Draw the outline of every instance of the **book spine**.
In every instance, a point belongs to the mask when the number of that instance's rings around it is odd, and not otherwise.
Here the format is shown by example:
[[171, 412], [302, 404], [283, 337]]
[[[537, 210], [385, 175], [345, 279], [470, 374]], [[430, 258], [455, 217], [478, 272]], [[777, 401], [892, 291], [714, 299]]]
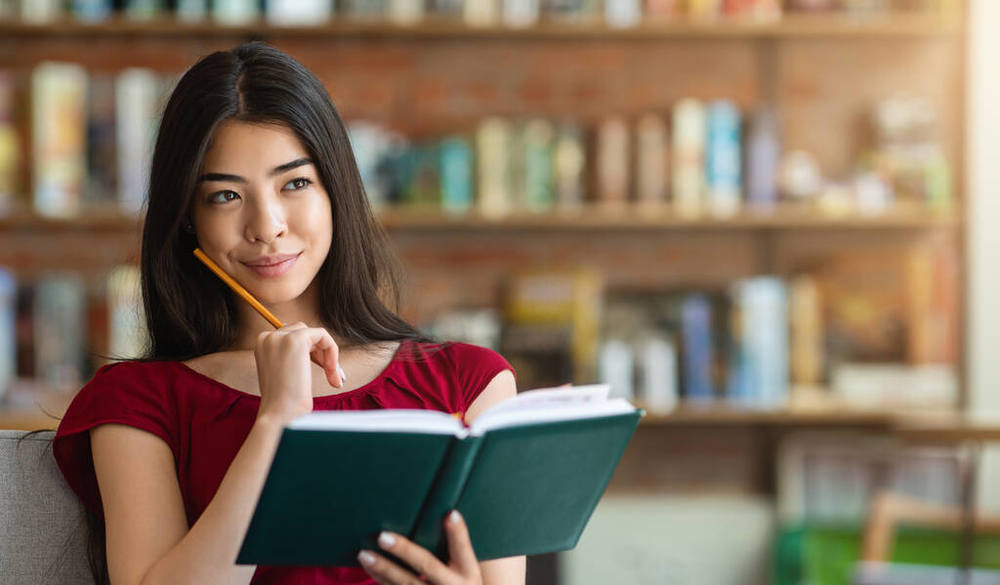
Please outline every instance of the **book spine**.
[[266, 2], [266, 18], [269, 24], [281, 26], [315, 26], [329, 21], [333, 2], [329, 0], [317, 0], [275, 1]]
[[661, 206], [666, 203], [667, 189], [668, 138], [666, 125], [663, 119], [655, 114], [646, 114], [639, 119], [636, 132], [637, 154], [637, 199], [640, 204], [652, 207]]
[[470, 209], [472, 202], [472, 152], [468, 141], [464, 137], [456, 136], [444, 140], [441, 146], [441, 154], [440, 158], [441, 168], [442, 206], [445, 212], [452, 213], [465, 213]]
[[116, 133], [115, 79], [113, 75], [103, 74], [94, 74], [89, 85], [87, 132], [87, 181], [84, 199], [87, 206], [109, 208], [117, 206], [117, 181], [118, 155]]
[[436, 553], [439, 558], [448, 560], [447, 540], [443, 534], [442, 523], [447, 513], [454, 509], [463, 491], [484, 439], [482, 436], [468, 436], [463, 439], [455, 439], [431, 489], [418, 517], [416, 524], [409, 536], [412, 541]]
[[695, 294], [684, 299], [681, 310], [683, 344], [684, 390], [685, 398], [694, 401], [711, 401], [715, 395], [712, 380], [713, 347], [712, 336], [712, 311], [710, 302], [705, 296]]
[[160, 89], [158, 76], [151, 69], [131, 68], [120, 73], [116, 82], [116, 105], [117, 121], [116, 130], [118, 143], [119, 203], [123, 211], [139, 214], [143, 205], [148, 185], [148, 175], [152, 152], [155, 141], [157, 124], [156, 105]]
[[540, 15], [540, 0], [503, 0], [503, 23], [507, 26], [517, 28], [534, 26], [538, 23]]
[[15, 327], [16, 319], [17, 287], [16, 280], [10, 271], [0, 268], [0, 400], [13, 383], [16, 373], [16, 331]]
[[184, 22], [200, 22], [205, 20], [208, 12], [208, 0], [177, 0], [175, 11], [175, 15], [178, 20]]
[[586, 160], [585, 148], [583, 142], [582, 131], [578, 125], [571, 123], [564, 123], [559, 128], [555, 142], [553, 154], [553, 176], [556, 202], [560, 209], [569, 210], [580, 208], [583, 198], [583, 177]]
[[604, 4], [605, 8], [605, 21], [607, 25], [613, 28], [628, 28], [638, 26], [642, 17], [642, 7], [639, 0], [606, 0]]
[[758, 111], [754, 118], [750, 135], [748, 139], [746, 168], [747, 202], [748, 207], [755, 211], [771, 211], [778, 201], [778, 174], [781, 155], [777, 118], [773, 110], [765, 108]]
[[71, 9], [74, 15], [80, 20], [86, 22], [98, 22], [106, 20], [111, 16], [112, 10], [112, 2], [109, 0], [73, 0], [71, 3]]
[[84, 343], [83, 338], [85, 291], [83, 280], [73, 274], [52, 274], [40, 278], [35, 292], [34, 307], [35, 372], [50, 388], [67, 393], [79, 387], [82, 380]]
[[705, 173], [711, 212], [717, 216], [731, 216], [739, 211], [741, 203], [740, 195], [741, 179], [741, 127], [740, 113], [733, 103], [723, 100], [713, 102], [709, 107], [707, 114], [707, 140]]
[[528, 122], [525, 127], [523, 133], [524, 179], [525, 183], [524, 196], [524, 205], [529, 211], [538, 212], [544, 212], [549, 210], [553, 207], [552, 178], [553, 174], [552, 161], [552, 146], [554, 131], [551, 123], [543, 119], [536, 119]]
[[679, 102], [673, 109], [672, 138], [672, 199], [678, 214], [684, 217], [693, 217], [702, 213], [704, 190], [704, 154], [706, 127], [704, 107], [698, 100], [686, 99]]
[[657, 335], [650, 337], [643, 343], [639, 352], [642, 375], [642, 388], [641, 395], [643, 402], [651, 412], [662, 413], [670, 412], [676, 407], [678, 400], [677, 377], [677, 353], [673, 342], [665, 336]]
[[161, 16], [164, 10], [164, 2], [161, 0], [126, 0], [124, 7], [124, 12], [127, 18], [137, 20], [152, 20]]
[[629, 128], [624, 118], [620, 116], [612, 116], [603, 120], [598, 129], [597, 148], [598, 197], [602, 205], [614, 209], [622, 209], [627, 204], [629, 185], [629, 164], [630, 158], [629, 145]]
[[122, 265], [113, 269], [108, 278], [109, 329], [110, 333], [109, 354], [116, 359], [133, 359], [141, 356], [148, 342], [141, 296], [140, 274], [138, 267]]
[[390, 0], [388, 10], [388, 20], [394, 24], [403, 25], [413, 25], [418, 23], [424, 18], [425, 12], [425, 6], [423, 0]]
[[487, 118], [481, 122], [478, 128], [476, 141], [479, 191], [479, 204], [481, 213], [485, 216], [494, 217], [504, 215], [510, 211], [511, 206], [509, 201], [511, 176], [510, 163], [510, 148], [512, 141], [512, 130], [509, 123], [499, 118]]
[[16, 195], [19, 186], [18, 173], [21, 149], [16, 126], [13, 120], [14, 108], [14, 82], [11, 74], [7, 72], [0, 72], [0, 215], [9, 213], [14, 205]]
[[212, 16], [215, 21], [221, 24], [228, 25], [238, 25], [247, 24], [256, 20], [259, 16], [257, 2], [254, 0], [215, 0], [212, 4]]
[[36, 211], [41, 215], [55, 217], [71, 217], [78, 214], [86, 169], [86, 98], [88, 79], [86, 71], [79, 65], [63, 63], [42, 63], [32, 72], [32, 105], [34, 202]]
[[635, 367], [634, 353], [629, 344], [622, 340], [610, 339], [601, 346], [599, 357], [599, 380], [610, 385], [612, 396], [633, 400], [635, 393], [634, 375]]

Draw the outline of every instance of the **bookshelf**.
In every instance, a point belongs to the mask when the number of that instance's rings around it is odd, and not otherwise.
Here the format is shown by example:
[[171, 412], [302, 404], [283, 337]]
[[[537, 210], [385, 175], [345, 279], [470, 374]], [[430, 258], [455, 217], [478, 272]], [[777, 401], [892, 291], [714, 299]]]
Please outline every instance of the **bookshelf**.
[[818, 15], [786, 15], [775, 21], [760, 21], [733, 19], [695, 20], [680, 18], [665, 22], [649, 22], [627, 28], [615, 28], [601, 24], [545, 22], [532, 26], [520, 28], [504, 26], [474, 26], [442, 19], [429, 19], [418, 24], [406, 25], [339, 20], [315, 26], [278, 26], [260, 21], [244, 25], [220, 25], [209, 22], [193, 23], [167, 19], [144, 21], [115, 18], [99, 23], [88, 23], [71, 20], [40, 24], [12, 21], [0, 22], [0, 34], [27, 40], [48, 38], [95, 37], [103, 38], [152, 37], [196, 38], [206, 36], [277, 38], [285, 37], [378, 39], [383, 38], [440, 40], [497, 38], [518, 39], [573, 39], [632, 40], [751, 38], [759, 39], [828, 38], [874, 38], [956, 36], [961, 32], [961, 18], [952, 14], [934, 15], [900, 14], [850, 17], [836, 14]]
[[[43, 60], [73, 60], [102, 73], [140, 65], [173, 75], [205, 53], [251, 39], [264, 39], [293, 54], [326, 81], [345, 119], [375, 119], [414, 137], [467, 131], [485, 115], [498, 114], [512, 118], [569, 116], [589, 126], [608, 113], [663, 112], [683, 96], [727, 97], [746, 110], [763, 101], [775, 102], [783, 116], [782, 140], [788, 147], [812, 150], [828, 176], [844, 175], [859, 150], [857, 124], [872, 100], [899, 92], [927, 93], [940, 116], [941, 144], [954, 171], [954, 204], [949, 211], [932, 211], [922, 206], [896, 205], [877, 215], [830, 215], [785, 204], [766, 214], [743, 212], [730, 217], [683, 218], [668, 207], [610, 209], [589, 203], [576, 210], [487, 216], [474, 212], [452, 215], [435, 210], [386, 207], [377, 213], [415, 277], [414, 290], [421, 298], [407, 316], [417, 321], [451, 306], [496, 306], [504, 274], [525, 262], [534, 248], [546, 247], [545, 262], [583, 260], [607, 272], [609, 288], [725, 286], [730, 280], [766, 271], [787, 275], [842, 247], [859, 251], [919, 245], [946, 248], [960, 258], [964, 233], [962, 186], [964, 115], [963, 106], [965, 25], [961, 11], [930, 15], [907, 13], [858, 19], [836, 14], [788, 14], [772, 22], [676, 20], [621, 29], [601, 25], [546, 22], [528, 28], [476, 27], [437, 19], [410, 26], [337, 20], [317, 26], [278, 27], [259, 21], [237, 27], [171, 20], [133, 21], [117, 18], [96, 25], [66, 20], [45, 24], [0, 21], [0, 67], [22, 75]], [[79, 264], [93, 278], [117, 263], [136, 258], [140, 220], [103, 210], [72, 219], [51, 219], [24, 212], [0, 218], [0, 259], [27, 274]], [[678, 413], [664, 425], [696, 420], [713, 425], [760, 415], [715, 413], [706, 416]], [[449, 271], [478, 280], [458, 290]], [[802, 416], [780, 411], [766, 415], [773, 423]], [[649, 275], [648, 265], [662, 261], [662, 275]], [[835, 417], [818, 416], [814, 424], [836, 424]], [[617, 261], [628, 250], [636, 255], [633, 263]], [[470, 241], [463, 256], [454, 250]], [[60, 257], [59, 245], [74, 253]]]

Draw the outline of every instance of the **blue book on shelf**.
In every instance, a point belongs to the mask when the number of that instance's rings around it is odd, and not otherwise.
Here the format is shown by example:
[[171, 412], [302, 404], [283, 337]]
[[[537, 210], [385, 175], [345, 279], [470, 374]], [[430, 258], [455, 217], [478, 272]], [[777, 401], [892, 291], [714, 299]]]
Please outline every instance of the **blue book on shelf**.
[[71, 5], [72, 12], [79, 20], [87, 22], [99, 22], [107, 19], [111, 16], [113, 5], [112, 0], [72, 0]]
[[775, 277], [757, 277], [738, 282], [734, 287], [733, 297], [739, 322], [735, 354], [734, 371], [731, 376], [728, 398], [742, 406], [766, 408], [777, 408], [786, 404], [788, 395], [789, 359], [787, 290], [784, 281]]
[[708, 401], [714, 397], [712, 378], [713, 353], [711, 315], [712, 311], [710, 302], [704, 295], [694, 294], [684, 299], [681, 309], [681, 316], [683, 347], [683, 385], [685, 399], [696, 401]]
[[13, 382], [16, 374], [16, 330], [17, 288], [16, 281], [12, 273], [4, 268], [0, 268], [0, 398], [2, 398]]
[[472, 170], [473, 160], [472, 153], [468, 140], [460, 137], [451, 137], [442, 142], [440, 151], [442, 203], [443, 210], [447, 212], [462, 213], [468, 211], [472, 204]]

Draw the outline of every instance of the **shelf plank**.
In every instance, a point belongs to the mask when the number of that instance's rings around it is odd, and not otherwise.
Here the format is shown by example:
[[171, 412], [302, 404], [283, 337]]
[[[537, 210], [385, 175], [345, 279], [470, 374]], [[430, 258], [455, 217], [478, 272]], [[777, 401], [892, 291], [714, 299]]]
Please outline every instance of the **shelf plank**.
[[[667, 208], [644, 209], [639, 207], [631, 207], [615, 210], [589, 205], [574, 211], [557, 211], [540, 213], [516, 212], [497, 217], [487, 216], [474, 211], [460, 214], [449, 214], [438, 211], [400, 208], [379, 210], [376, 216], [387, 230], [391, 231], [534, 230], [758, 230], [836, 229], [861, 229], [866, 230], [899, 229], [955, 228], [961, 225], [959, 214], [951, 212], [936, 212], [920, 209], [896, 209], [876, 215], [855, 214], [838, 216], [821, 215], [810, 211], [781, 208], [769, 213], [743, 213], [730, 217], [703, 216], [695, 218], [681, 217]], [[50, 218], [27, 213], [0, 216], [0, 234], [19, 231], [67, 232], [73, 231], [116, 232], [139, 231], [143, 219], [114, 212], [100, 212], [73, 218]]]
[[960, 226], [959, 216], [954, 213], [938, 213], [925, 210], [893, 210], [877, 215], [861, 215], [827, 216], [802, 210], [780, 209], [770, 213], [743, 213], [730, 217], [705, 216], [690, 218], [679, 216], [668, 208], [648, 209], [633, 207], [616, 210], [602, 209], [595, 206], [587, 206], [573, 212], [557, 212], [535, 213], [518, 212], [496, 217], [485, 216], [476, 212], [452, 215], [439, 212], [400, 209], [379, 211], [377, 217], [388, 231], [438, 230], [443, 231], [476, 230], [594, 230], [774, 230], [819, 229], [902, 229], [955, 228]]
[[210, 21], [191, 23], [168, 18], [146, 21], [114, 18], [98, 23], [87, 23], [68, 19], [49, 23], [33, 24], [14, 21], [0, 21], [0, 36], [45, 39], [53, 37], [125, 37], [146, 36], [179, 37], [227, 36], [232, 37], [288, 37], [435, 40], [499, 38], [504, 39], [573, 39], [660, 40], [702, 38], [790, 39], [836, 37], [905, 37], [954, 36], [962, 31], [960, 16], [912, 13], [897, 13], [887, 15], [864, 17], [852, 17], [845, 15], [809, 15], [789, 14], [776, 21], [762, 21], [729, 19], [707, 20], [676, 19], [662, 22], [646, 22], [633, 28], [614, 28], [598, 23], [572, 23], [544, 22], [532, 27], [516, 28], [501, 26], [477, 27], [454, 21], [434, 19], [410, 26], [379, 22], [361, 22], [342, 19], [316, 26], [276, 26], [259, 20], [243, 25], [222, 25]]

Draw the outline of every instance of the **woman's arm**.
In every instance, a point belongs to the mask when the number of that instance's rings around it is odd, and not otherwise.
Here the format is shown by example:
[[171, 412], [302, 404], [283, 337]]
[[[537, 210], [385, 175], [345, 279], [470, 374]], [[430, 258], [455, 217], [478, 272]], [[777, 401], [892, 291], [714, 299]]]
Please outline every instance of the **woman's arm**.
[[189, 531], [170, 447], [156, 436], [134, 428], [115, 424], [101, 425], [91, 431], [94, 464], [105, 512], [109, 573], [115, 585], [171, 585], [194, 582], [200, 585], [247, 584], [255, 571], [253, 566], [235, 566], [235, 561], [263, 485], [285, 423], [313, 409], [310, 354], [321, 364], [332, 386], [342, 386], [338, 370], [338, 346], [327, 331], [297, 323], [258, 335], [255, 353], [261, 396], [257, 417], [245, 441], [231, 463], [210, 503]]
[[278, 441], [281, 426], [261, 417], [255, 424], [224, 477], [215, 496], [189, 531], [171, 449], [159, 437], [132, 427], [115, 424], [100, 425], [91, 431], [94, 465], [104, 506], [106, 525], [108, 570], [113, 585], [149, 585], [187, 583], [248, 584], [256, 567], [235, 565], [235, 560]]
[[[505, 370], [494, 377], [491, 381], [470, 406], [465, 417], [467, 422], [471, 423], [476, 417], [490, 407], [506, 399], [514, 397], [517, 391], [514, 375], [511, 371]], [[523, 585], [525, 581], [526, 560], [524, 556], [506, 558], [481, 562], [480, 567], [484, 585]]]

